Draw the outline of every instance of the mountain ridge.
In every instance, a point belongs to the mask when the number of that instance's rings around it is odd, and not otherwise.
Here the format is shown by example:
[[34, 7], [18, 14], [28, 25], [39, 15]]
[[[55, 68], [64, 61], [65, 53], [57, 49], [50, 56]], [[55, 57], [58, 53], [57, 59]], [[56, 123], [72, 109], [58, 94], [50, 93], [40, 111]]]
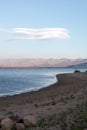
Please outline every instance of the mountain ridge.
[[4, 59], [0, 60], [0, 68], [10, 68], [8, 67], [13, 68], [23, 68], [21, 67], [26, 68], [28, 68], [37, 67], [35, 68], [40, 67], [66, 67], [70, 66], [73, 67], [75, 65], [83, 64], [87, 62], [87, 59], [70, 59], [66, 58], [58, 59], [48, 58], [50, 59], [38, 58], [39, 59], [33, 58], [23, 58], [21, 59]]

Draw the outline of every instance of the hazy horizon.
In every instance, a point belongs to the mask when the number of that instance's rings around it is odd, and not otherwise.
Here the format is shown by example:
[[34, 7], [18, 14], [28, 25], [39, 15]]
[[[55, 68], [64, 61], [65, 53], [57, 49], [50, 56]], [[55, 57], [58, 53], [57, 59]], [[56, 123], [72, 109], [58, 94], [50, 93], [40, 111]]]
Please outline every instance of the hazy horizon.
[[37, 59], [50, 60], [82, 60], [80, 59], [84, 60], [87, 59], [87, 58], [47, 58], [49, 57], [45, 58], [37, 57], [39, 58], [32, 57], [34, 58], [0, 58], [0, 60], [16, 60], [29, 59], [34, 59], [39, 60]]

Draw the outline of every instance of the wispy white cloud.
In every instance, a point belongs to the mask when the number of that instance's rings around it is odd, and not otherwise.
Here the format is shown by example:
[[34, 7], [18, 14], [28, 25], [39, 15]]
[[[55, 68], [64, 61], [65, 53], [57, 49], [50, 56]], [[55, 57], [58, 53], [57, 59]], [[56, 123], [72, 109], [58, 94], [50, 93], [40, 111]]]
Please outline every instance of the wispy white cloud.
[[11, 30], [11, 33], [14, 34], [15, 39], [66, 39], [70, 38], [70, 36], [68, 30], [64, 28], [43, 28], [39, 29], [25, 28], [15, 28]]
[[28, 28], [14, 28], [9, 30], [0, 28], [0, 33], [6, 34], [5, 36], [4, 34], [4, 39], [7, 41], [23, 40], [29, 40], [32, 39], [30, 40], [37, 39], [66, 39], [70, 38], [69, 31], [65, 28], [42, 28], [38, 29]]

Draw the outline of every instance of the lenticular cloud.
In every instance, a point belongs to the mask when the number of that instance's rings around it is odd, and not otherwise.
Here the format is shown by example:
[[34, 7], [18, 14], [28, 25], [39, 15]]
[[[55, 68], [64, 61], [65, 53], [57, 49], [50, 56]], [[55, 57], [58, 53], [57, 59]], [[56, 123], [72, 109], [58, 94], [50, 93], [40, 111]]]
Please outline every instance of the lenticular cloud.
[[16, 38], [19, 39], [68, 39], [70, 37], [69, 34], [68, 30], [64, 28], [42, 28], [38, 29], [28, 28], [14, 28], [14, 30], [13, 28], [11, 32], [14, 34], [15, 34]]

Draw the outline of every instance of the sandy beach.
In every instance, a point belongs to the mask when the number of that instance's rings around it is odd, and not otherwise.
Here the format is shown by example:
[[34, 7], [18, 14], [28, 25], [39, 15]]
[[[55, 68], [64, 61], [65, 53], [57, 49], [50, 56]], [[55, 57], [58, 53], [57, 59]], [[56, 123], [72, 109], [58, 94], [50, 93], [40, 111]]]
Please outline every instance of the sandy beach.
[[57, 115], [63, 112], [63, 113], [68, 111], [69, 110], [73, 110], [77, 108], [77, 107], [83, 105], [81, 104], [86, 104], [87, 100], [87, 72], [82, 72], [80, 73], [60, 74], [56, 76], [57, 80], [58, 81], [54, 84], [45, 88], [41, 89], [38, 91], [34, 91], [26, 93], [19, 94], [17, 95], [4, 97], [0, 97], [0, 116], [8, 116], [12, 114], [18, 115], [22, 118], [28, 115], [32, 115], [36, 117], [37, 117], [38, 120], [45, 118], [51, 117], [56, 114]]

